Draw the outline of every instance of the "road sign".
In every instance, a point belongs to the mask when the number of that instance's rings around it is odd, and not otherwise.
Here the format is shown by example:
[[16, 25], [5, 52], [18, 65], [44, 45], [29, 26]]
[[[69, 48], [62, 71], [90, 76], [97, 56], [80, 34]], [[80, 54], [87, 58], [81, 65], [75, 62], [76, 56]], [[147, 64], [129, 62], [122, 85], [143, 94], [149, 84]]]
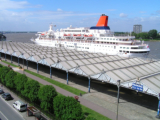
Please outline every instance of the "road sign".
[[132, 89], [137, 90], [143, 92], [143, 85], [135, 83], [132, 83]]

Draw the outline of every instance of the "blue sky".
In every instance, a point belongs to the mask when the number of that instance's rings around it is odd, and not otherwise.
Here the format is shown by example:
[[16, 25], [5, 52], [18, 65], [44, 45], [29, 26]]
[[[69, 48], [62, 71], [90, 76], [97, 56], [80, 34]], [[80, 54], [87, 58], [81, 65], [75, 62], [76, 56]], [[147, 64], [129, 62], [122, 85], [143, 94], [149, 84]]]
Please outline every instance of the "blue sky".
[[53, 29], [65, 28], [71, 25], [74, 27], [90, 27], [96, 25], [101, 14], [105, 14], [109, 16], [108, 27], [109, 25], [112, 31], [120, 31], [129, 32], [133, 30], [133, 25], [138, 24], [142, 24], [142, 31], [146, 32], [152, 29], [155, 29], [160, 32], [160, 0], [78, 0], [23, 0], [0, 0], [0, 30], [7, 31], [43, 31], [48, 30], [50, 22], [57, 26]]

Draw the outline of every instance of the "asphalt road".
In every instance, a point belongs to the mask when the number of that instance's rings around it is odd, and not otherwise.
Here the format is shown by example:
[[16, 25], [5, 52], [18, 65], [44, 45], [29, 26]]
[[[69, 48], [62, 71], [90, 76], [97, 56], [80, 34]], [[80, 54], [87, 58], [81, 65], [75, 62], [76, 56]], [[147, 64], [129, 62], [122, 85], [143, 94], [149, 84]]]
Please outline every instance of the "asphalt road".
[[0, 95], [0, 117], [1, 119], [0, 120], [24, 120], [24, 118], [19, 114], [17, 114], [19, 113], [15, 111], [17, 110], [15, 110], [8, 105], [4, 100], [3, 97], [2, 99]]

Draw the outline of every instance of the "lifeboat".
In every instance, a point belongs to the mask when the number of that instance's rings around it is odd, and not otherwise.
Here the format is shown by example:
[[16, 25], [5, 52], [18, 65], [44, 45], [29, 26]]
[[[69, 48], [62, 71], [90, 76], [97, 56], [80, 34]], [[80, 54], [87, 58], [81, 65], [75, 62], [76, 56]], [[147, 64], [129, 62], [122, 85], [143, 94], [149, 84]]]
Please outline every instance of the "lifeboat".
[[67, 36], [65, 33], [63, 36]]
[[81, 34], [76, 35], [79, 36], [81, 36]]
[[88, 37], [88, 35], [84, 35], [84, 37]]
[[44, 33], [41, 33], [41, 35], [46, 35], [47, 33], [48, 32]]
[[93, 35], [89, 34], [91, 35], [84, 35], [84, 37], [93, 37]]
[[71, 36], [69, 33], [67, 36]]
[[88, 34], [88, 37], [92, 37], [94, 36], [90, 34], [89, 36]]
[[75, 34], [73, 34], [73, 36], [78, 36]]

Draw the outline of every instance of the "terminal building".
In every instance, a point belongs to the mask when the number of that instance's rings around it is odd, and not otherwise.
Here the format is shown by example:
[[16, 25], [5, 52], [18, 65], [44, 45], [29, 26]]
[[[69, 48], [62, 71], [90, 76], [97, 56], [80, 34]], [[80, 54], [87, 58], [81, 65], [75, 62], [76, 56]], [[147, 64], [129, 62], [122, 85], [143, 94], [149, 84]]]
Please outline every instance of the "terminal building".
[[133, 32], [136, 33], [141, 33], [142, 31], [142, 25], [134, 25], [133, 28]]

